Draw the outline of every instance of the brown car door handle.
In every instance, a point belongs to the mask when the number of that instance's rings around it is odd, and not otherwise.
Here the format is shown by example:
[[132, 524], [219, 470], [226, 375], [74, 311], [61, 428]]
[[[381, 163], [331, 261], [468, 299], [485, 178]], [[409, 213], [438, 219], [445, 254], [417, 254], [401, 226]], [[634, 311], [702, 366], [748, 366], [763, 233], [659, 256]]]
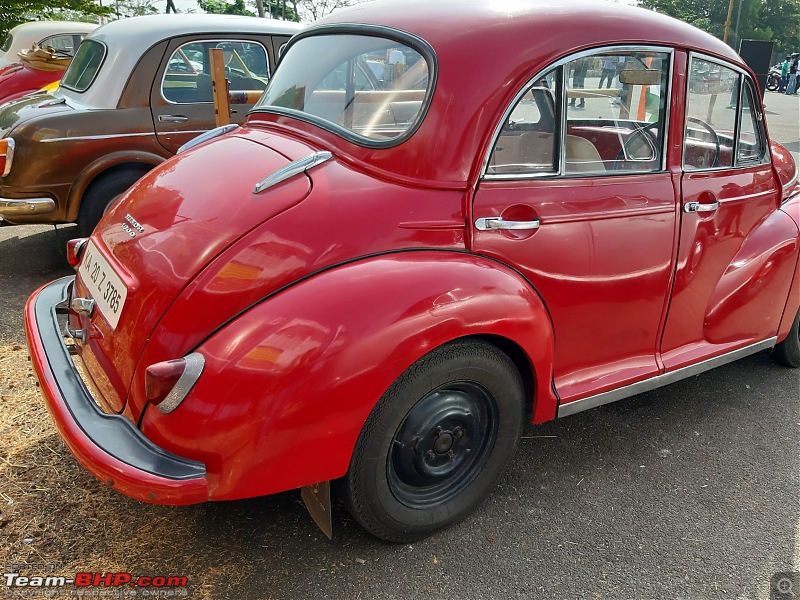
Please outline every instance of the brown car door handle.
[[158, 120], [163, 123], [183, 123], [189, 120], [188, 117], [180, 115], [159, 115]]

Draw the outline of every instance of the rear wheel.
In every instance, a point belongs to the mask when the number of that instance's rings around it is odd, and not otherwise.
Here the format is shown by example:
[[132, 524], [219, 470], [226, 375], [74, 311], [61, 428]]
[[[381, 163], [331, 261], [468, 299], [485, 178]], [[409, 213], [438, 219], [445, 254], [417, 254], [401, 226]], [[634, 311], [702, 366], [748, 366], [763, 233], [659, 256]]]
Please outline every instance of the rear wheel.
[[800, 311], [798, 311], [788, 336], [785, 340], [775, 346], [772, 352], [772, 357], [778, 362], [783, 365], [795, 368], [800, 368]]
[[78, 236], [83, 237], [89, 237], [101, 218], [121, 195], [134, 183], [149, 171], [150, 167], [124, 167], [102, 175], [90, 184], [82, 199], [78, 217]]
[[489, 494], [515, 453], [524, 420], [524, 389], [519, 373], [510, 359], [490, 344], [478, 341], [458, 341], [438, 348], [416, 362], [390, 387], [370, 414], [358, 440], [347, 475], [341, 482], [340, 491], [353, 517], [374, 536], [390, 541], [410, 541], [424, 537], [465, 517]]

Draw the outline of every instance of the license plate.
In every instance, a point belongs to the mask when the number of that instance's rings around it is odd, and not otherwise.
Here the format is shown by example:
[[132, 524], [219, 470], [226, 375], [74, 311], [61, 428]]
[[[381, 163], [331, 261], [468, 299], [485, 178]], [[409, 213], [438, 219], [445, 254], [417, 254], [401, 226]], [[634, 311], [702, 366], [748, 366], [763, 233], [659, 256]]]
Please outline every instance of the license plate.
[[97, 249], [91, 240], [87, 246], [80, 268], [81, 278], [95, 301], [97, 307], [114, 330], [117, 326], [127, 297], [127, 289], [121, 278], [117, 275], [103, 256]]

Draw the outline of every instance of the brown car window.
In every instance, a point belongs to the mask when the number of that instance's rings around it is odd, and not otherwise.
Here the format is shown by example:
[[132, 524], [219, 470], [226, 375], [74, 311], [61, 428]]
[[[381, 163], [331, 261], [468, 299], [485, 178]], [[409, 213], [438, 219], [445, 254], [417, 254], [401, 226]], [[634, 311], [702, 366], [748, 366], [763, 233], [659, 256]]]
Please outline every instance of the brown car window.
[[213, 102], [211, 78], [210, 50], [214, 48], [222, 48], [226, 77], [231, 91], [252, 91], [263, 92], [269, 80], [269, 65], [266, 50], [261, 44], [249, 41], [224, 40], [190, 42], [176, 49], [169, 58], [162, 82], [162, 95], [167, 101], [178, 104]]
[[106, 50], [104, 45], [94, 40], [84, 40], [80, 45], [74, 58], [70, 63], [62, 78], [60, 85], [68, 89], [78, 92], [83, 92], [87, 90], [94, 80], [99, 70], [104, 58]]

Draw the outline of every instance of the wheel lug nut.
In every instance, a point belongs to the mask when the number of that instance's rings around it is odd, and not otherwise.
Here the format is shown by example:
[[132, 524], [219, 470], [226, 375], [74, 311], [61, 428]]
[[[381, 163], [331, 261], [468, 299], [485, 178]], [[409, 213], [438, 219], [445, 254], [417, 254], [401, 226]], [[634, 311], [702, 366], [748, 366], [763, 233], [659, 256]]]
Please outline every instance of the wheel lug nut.
[[454, 460], [454, 452], [451, 450], [450, 450], [447, 455], [448, 461], [451, 462]]
[[433, 461], [436, 457], [435, 453], [431, 450], [432, 451], [428, 451], [426, 455], [426, 459], [429, 461]]
[[464, 432], [462, 428], [460, 427], [456, 427], [454, 431], [455, 436], [459, 438], [460, 438], [463, 436]]
[[443, 431], [443, 428], [440, 426], [438, 426], [435, 431], [435, 435], [438, 437], [442, 435]]

